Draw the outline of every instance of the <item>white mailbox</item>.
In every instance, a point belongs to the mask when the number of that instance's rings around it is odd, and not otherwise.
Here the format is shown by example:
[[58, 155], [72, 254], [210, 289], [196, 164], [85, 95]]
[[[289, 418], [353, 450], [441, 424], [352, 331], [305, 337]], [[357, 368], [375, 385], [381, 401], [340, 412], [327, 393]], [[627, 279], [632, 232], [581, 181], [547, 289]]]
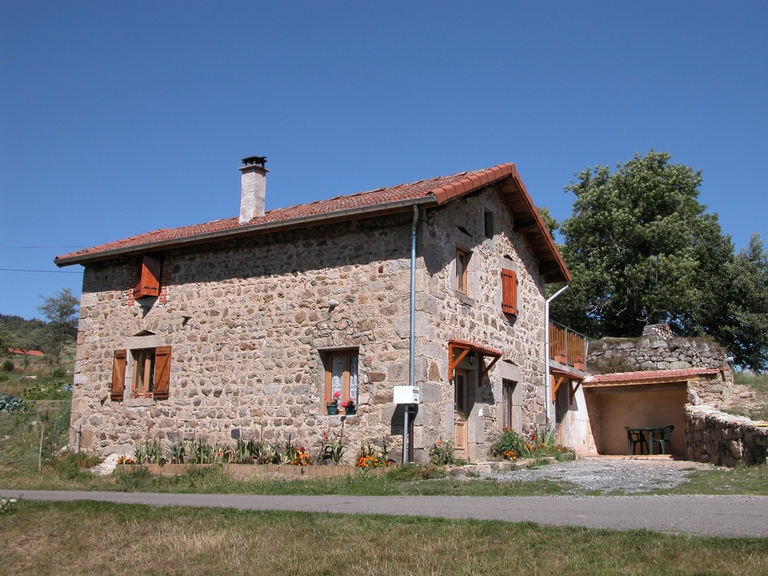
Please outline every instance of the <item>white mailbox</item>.
[[394, 404], [419, 404], [419, 387], [403, 386], [394, 386]]

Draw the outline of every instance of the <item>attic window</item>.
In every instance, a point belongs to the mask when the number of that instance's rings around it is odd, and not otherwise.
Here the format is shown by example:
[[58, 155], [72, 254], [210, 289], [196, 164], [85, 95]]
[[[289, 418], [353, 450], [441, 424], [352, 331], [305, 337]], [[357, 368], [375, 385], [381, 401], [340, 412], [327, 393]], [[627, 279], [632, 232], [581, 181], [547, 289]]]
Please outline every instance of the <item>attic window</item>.
[[461, 248], [457, 248], [456, 253], [455, 276], [455, 290], [466, 295], [468, 291], [468, 274], [469, 260], [472, 253]]
[[487, 210], [484, 213], [484, 233], [486, 238], [493, 238], [494, 234], [494, 212]]
[[158, 297], [160, 294], [160, 282], [162, 266], [162, 257], [159, 255], [144, 255], [140, 263], [139, 279], [134, 289], [134, 298], [151, 297]]

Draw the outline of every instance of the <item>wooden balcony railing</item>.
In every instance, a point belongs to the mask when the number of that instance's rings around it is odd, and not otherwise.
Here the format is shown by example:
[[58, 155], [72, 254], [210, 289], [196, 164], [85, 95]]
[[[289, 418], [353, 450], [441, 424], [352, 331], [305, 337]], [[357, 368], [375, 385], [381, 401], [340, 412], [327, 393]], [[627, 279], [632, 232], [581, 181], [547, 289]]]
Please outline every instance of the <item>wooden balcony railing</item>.
[[[582, 370], [586, 370], [586, 358], [588, 350], [588, 340], [586, 336], [557, 323], [551, 322], [549, 326], [549, 352], [550, 358], [560, 362], [577, 368]], [[561, 362], [564, 358], [565, 362]]]

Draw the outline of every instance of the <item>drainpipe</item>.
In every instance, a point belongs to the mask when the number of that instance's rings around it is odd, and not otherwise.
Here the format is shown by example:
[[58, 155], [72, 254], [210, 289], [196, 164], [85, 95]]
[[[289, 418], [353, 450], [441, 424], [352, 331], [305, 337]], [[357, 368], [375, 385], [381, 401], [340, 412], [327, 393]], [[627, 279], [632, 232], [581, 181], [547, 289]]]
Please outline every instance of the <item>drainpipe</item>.
[[552, 408], [552, 397], [550, 371], [550, 354], [549, 317], [550, 303], [569, 287], [567, 284], [545, 301], [545, 392], [546, 414], [547, 422], [553, 422]]
[[[414, 213], [411, 234], [410, 289], [410, 324], [409, 369], [409, 387], [415, 386], [415, 348], [416, 326], [415, 318], [416, 304], [416, 259], [417, 227], [419, 212], [418, 206], [414, 203], [413, 208]], [[409, 417], [411, 405], [405, 405], [404, 416], [403, 451], [402, 460], [403, 464], [408, 463], [408, 449], [410, 440], [408, 435]]]

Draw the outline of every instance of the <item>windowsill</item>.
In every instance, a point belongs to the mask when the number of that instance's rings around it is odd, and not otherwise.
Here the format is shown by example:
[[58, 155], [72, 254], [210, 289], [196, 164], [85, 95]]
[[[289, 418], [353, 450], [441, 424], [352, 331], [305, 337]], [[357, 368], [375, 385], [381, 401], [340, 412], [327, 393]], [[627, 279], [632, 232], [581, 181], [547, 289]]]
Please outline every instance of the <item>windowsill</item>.
[[150, 406], [154, 404], [155, 400], [152, 398], [131, 398], [124, 400], [123, 404], [127, 407], [131, 407]]
[[476, 300], [460, 292], [456, 291], [456, 295], [461, 303], [470, 306], [474, 306], [476, 302]]

